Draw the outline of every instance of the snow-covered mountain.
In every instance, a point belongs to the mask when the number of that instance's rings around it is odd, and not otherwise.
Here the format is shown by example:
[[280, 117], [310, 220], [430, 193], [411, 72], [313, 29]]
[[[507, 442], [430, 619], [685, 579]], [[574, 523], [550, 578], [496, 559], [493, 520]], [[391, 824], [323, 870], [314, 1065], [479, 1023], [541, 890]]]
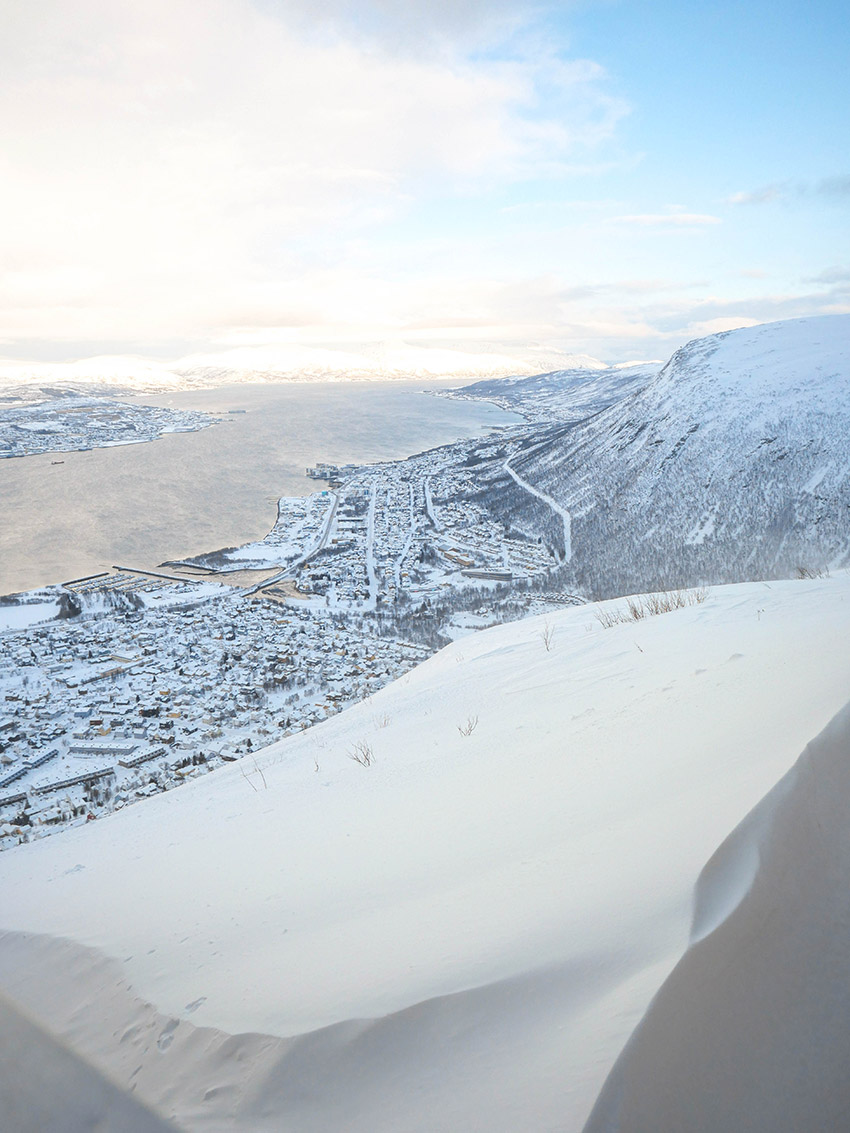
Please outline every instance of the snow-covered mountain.
[[[583, 422], [554, 429], [512, 462], [513, 471], [571, 513], [571, 567], [576, 584], [599, 596], [676, 585], [790, 575], [797, 568], [837, 567], [850, 561], [850, 314], [773, 323], [714, 335], [683, 346], [647, 387]], [[506, 484], [510, 506], [523, 507], [522, 493]]]
[[[0, 855], [0, 991], [113, 1081], [185, 1129], [362, 1133], [482, 1129], [502, 1133], [580, 1130], [618, 1054], [660, 986], [688, 948], [694, 886], [716, 849], [846, 702], [850, 668], [850, 572], [826, 578], [714, 589], [704, 601], [642, 620], [610, 624], [623, 600], [501, 626], [455, 643], [370, 699], [315, 727], [145, 803]], [[743, 854], [743, 866], [722, 871], [712, 891], [712, 925], [739, 902], [759, 856]], [[38, 1062], [19, 1059], [17, 1092], [38, 1090]], [[773, 906], [746, 929], [758, 944], [778, 920]], [[826, 781], [839, 820], [846, 810], [845, 776]], [[791, 954], [803, 963], [809, 936], [791, 936]], [[10, 1048], [10, 1026], [0, 1006], [0, 1050]], [[72, 1078], [67, 1088], [79, 1100], [87, 1086]], [[834, 940], [840, 957], [848, 947], [843, 927]], [[808, 826], [794, 844], [823, 836]], [[692, 1128], [649, 1122], [642, 1129]], [[729, 1030], [750, 1034], [736, 1017]], [[696, 1033], [707, 1021], [686, 1019]]]
[[240, 346], [187, 356], [170, 361], [122, 355], [96, 357], [68, 362], [28, 362], [0, 358], [0, 391], [36, 386], [65, 387], [77, 390], [117, 388], [149, 392], [212, 387], [240, 382], [263, 383], [298, 381], [375, 381], [448, 378], [463, 379], [535, 374], [546, 368], [582, 367], [586, 370], [606, 369], [605, 364], [589, 356], [531, 347], [512, 355], [485, 347], [477, 351], [413, 345], [403, 342], [384, 342], [356, 346], [350, 349], [284, 344], [265, 346]]
[[600, 363], [593, 366], [584, 365], [525, 377], [521, 376], [483, 380], [450, 392], [452, 396], [464, 399], [484, 399], [495, 403], [506, 409], [522, 413], [527, 419], [546, 421], [556, 418], [566, 422], [579, 422], [646, 386], [661, 368], [661, 362], [633, 362], [606, 366]]

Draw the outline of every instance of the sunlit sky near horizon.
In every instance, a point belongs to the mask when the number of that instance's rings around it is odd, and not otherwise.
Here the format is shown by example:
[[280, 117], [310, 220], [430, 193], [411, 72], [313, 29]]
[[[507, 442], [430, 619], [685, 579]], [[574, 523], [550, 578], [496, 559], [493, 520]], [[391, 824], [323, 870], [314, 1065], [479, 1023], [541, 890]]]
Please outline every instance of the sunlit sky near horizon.
[[612, 0], [537, 5], [516, 0], [312, 0], [13, 0], [0, 10], [0, 356], [55, 361], [108, 353], [174, 358], [240, 348], [353, 350], [382, 341], [524, 357], [529, 350], [583, 352], [605, 359], [664, 358], [689, 338], [755, 322], [850, 310], [850, 86], [847, 61], [850, 18], [845, 3]]

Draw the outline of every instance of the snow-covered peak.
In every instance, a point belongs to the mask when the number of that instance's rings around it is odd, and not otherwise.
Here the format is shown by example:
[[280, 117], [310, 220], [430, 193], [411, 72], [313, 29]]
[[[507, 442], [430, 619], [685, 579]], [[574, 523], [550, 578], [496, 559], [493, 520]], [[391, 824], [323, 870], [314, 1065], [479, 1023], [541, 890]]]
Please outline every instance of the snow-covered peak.
[[790, 409], [796, 403], [812, 408], [850, 408], [850, 315], [832, 315], [777, 322], [724, 332], [690, 342], [676, 352], [646, 392], [647, 402], [663, 397], [693, 411], [694, 407], [708, 408], [719, 398], [734, 397], [740, 399], [741, 409], [750, 408], [763, 412], [783, 404]]
[[651, 367], [660, 368], [664, 364], [663, 360], [655, 359], [645, 360], [634, 359], [612, 364], [612, 368], [616, 370], [631, 369], [639, 367]]

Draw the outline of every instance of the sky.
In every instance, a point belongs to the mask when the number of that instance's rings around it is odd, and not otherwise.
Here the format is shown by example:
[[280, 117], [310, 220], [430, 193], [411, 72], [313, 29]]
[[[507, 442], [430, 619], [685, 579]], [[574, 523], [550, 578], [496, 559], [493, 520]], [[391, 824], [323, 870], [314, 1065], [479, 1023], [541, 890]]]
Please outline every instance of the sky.
[[112, 353], [162, 358], [360, 352], [377, 344], [522, 356], [579, 352], [609, 361], [666, 358], [683, 342], [703, 334], [782, 318], [850, 311], [850, 86], [846, 56], [850, 19], [845, 3], [719, 0], [708, 5], [661, 0], [578, 0], [552, 4], [504, 0], [202, 0], [10, 0], [0, 11], [0, 357], [64, 361]]

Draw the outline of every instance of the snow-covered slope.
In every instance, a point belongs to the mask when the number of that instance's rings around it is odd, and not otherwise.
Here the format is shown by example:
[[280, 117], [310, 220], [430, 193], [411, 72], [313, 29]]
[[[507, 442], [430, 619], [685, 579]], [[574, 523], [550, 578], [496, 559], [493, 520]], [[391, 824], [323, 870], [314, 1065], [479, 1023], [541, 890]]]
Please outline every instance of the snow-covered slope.
[[850, 574], [830, 578], [718, 588], [702, 603], [606, 629], [588, 606], [521, 622], [459, 641], [365, 703], [220, 772], [105, 819], [0, 855], [0, 985], [99, 1066], [185, 1128], [273, 1130], [579, 1130], [623, 1044], [687, 946], [693, 886], [711, 854], [845, 702], [850, 674]]
[[465, 399], [477, 398], [491, 401], [506, 409], [521, 413], [531, 420], [577, 422], [595, 414], [627, 396], [645, 387], [661, 368], [661, 362], [636, 362], [627, 364], [564, 369], [527, 377], [513, 377], [480, 381], [451, 392], [453, 396]]
[[712, 336], [685, 345], [646, 388], [578, 426], [558, 430], [512, 464], [515, 472], [566, 507], [572, 518], [572, 565], [575, 583], [600, 596], [673, 585], [789, 575], [798, 567], [840, 566], [850, 561], [850, 314], [774, 323]]
[[67, 1133], [88, 1130], [102, 1130], [108, 1133], [174, 1133], [174, 1128], [115, 1085], [45, 1029], [0, 995], [0, 1121], [6, 1133]]
[[762, 1133], [798, 1133], [802, 1130], [840, 1130], [850, 1128], [850, 1029], [847, 1024], [850, 1011], [850, 828], [846, 819], [850, 800], [850, 704], [807, 749], [789, 773], [744, 820], [709, 862], [699, 881], [690, 948], [665, 983], [608, 1080], [586, 1129], [588, 1133], [638, 1133], [645, 1130], [684, 1130], [699, 1133], [738, 1129]]
[[[148, 358], [127, 355], [101, 356], [66, 362], [49, 363], [0, 359], [0, 391], [21, 390], [25, 394], [27, 387], [51, 388], [51, 394], [65, 388], [88, 392], [92, 389], [102, 390], [111, 388], [147, 390], [173, 390], [181, 387], [179, 375], [173, 372], [164, 364]], [[57, 385], [60, 390], [52, 390]]]

